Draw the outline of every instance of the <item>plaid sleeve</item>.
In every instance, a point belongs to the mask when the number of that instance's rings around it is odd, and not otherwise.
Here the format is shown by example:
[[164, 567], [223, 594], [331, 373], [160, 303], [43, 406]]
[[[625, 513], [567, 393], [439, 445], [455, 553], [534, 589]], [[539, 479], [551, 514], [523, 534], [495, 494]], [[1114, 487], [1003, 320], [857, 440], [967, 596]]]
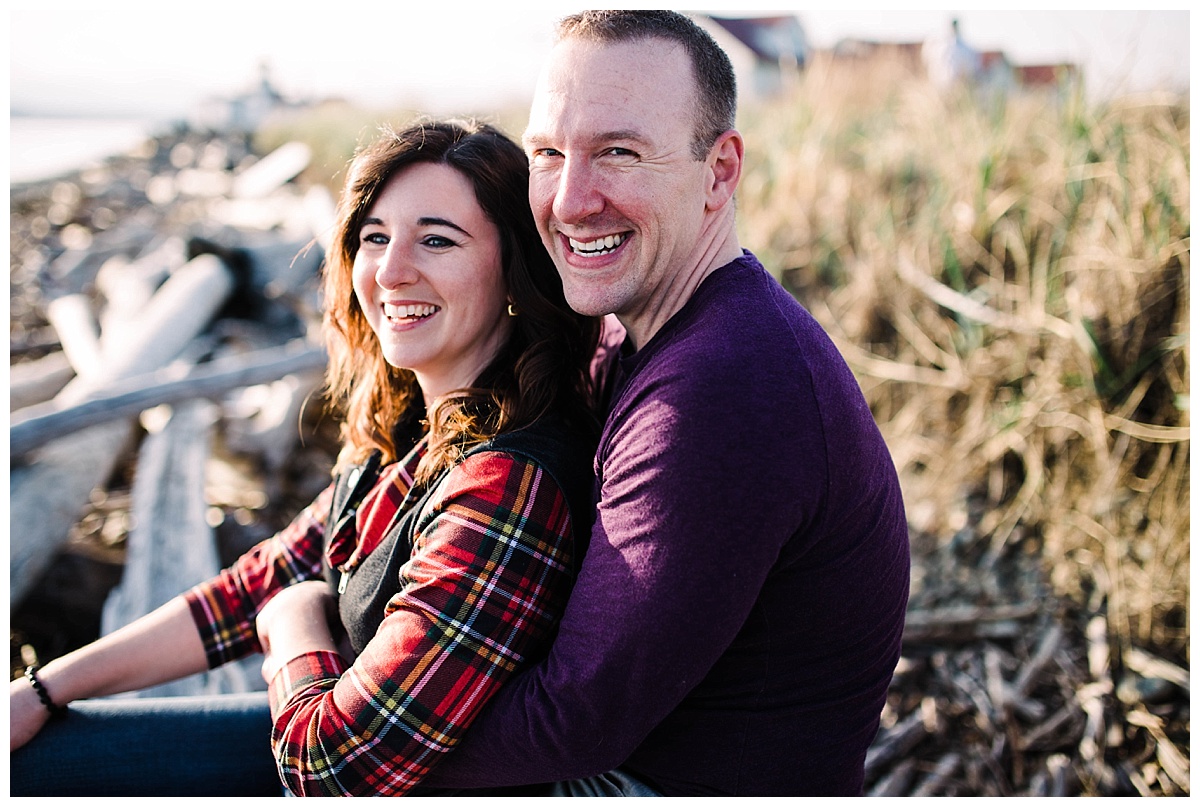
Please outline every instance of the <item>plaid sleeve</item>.
[[333, 488], [331, 484], [284, 529], [247, 552], [233, 565], [210, 580], [196, 586], [184, 594], [202, 639], [210, 668], [261, 651], [255, 624], [259, 609], [278, 591], [291, 584], [319, 576], [322, 571], [324, 525], [332, 500]]
[[411, 560], [401, 570], [402, 591], [390, 602], [378, 632], [345, 675], [335, 654], [311, 653], [292, 660], [271, 681], [274, 755], [287, 788], [297, 795], [398, 795], [409, 791], [456, 744], [484, 704], [526, 659], [545, 650], [564, 607], [573, 581], [569, 513], [564, 493], [539, 465], [498, 452], [480, 452], [450, 472], [420, 518]]

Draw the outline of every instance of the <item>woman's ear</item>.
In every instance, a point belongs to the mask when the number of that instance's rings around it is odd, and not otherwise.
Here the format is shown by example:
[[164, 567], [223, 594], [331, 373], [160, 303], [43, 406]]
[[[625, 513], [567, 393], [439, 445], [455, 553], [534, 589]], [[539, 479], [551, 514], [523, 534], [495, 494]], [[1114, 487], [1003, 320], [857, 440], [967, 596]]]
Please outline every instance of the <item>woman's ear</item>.
[[711, 148], [707, 160], [711, 176], [706, 199], [706, 207], [710, 210], [718, 210], [733, 198], [741, 176], [744, 152], [744, 142], [738, 130], [730, 129], [718, 137]]

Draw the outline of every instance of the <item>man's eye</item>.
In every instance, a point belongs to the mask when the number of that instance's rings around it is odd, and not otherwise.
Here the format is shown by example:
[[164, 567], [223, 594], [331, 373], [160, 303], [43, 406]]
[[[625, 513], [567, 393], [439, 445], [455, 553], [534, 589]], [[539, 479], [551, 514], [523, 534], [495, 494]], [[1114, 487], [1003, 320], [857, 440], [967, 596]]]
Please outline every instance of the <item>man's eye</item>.
[[533, 159], [546, 158], [557, 158], [562, 156], [561, 152], [552, 148], [539, 148], [533, 152]]
[[635, 152], [629, 149], [620, 147], [613, 147], [608, 150], [609, 154], [616, 156], [636, 156]]

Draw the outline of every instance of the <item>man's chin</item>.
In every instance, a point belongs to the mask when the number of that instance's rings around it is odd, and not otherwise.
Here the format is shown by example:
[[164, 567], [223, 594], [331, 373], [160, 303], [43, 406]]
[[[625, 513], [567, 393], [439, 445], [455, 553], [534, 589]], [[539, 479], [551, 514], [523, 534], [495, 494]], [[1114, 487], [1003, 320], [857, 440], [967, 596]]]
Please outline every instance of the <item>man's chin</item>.
[[564, 294], [568, 305], [579, 314], [586, 316], [603, 316], [611, 312], [611, 304], [603, 298], [597, 295], [577, 292], [573, 293], [568, 289], [564, 289]]

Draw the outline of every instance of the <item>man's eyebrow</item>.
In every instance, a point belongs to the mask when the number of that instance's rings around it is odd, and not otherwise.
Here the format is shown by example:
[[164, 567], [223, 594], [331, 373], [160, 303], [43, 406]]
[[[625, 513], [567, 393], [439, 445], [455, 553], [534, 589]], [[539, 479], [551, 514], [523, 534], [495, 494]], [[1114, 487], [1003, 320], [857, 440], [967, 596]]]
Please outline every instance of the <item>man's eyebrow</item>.
[[522, 145], [527, 148], [544, 142], [550, 138], [547, 134], [526, 131], [522, 136]]
[[[620, 129], [603, 132], [598, 132], [587, 139], [594, 144], [600, 145], [615, 142], [632, 142], [643, 144], [649, 142], [639, 131], [631, 129]], [[526, 133], [523, 137], [523, 144], [526, 148], [537, 147], [553, 140], [549, 135], [537, 133]]]
[[600, 133], [594, 138], [599, 142], [626, 141], [645, 142], [645, 138], [638, 131], [630, 129], [623, 129]]

